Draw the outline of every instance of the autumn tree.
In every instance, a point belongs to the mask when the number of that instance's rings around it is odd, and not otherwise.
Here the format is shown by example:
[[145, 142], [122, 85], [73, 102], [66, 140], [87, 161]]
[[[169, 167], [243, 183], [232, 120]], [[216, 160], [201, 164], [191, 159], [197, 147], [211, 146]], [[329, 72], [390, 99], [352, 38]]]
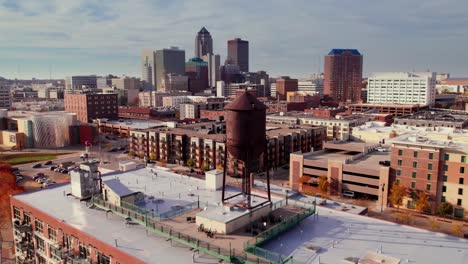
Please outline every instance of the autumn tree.
[[187, 165], [189, 168], [193, 168], [195, 166], [195, 162], [191, 157], [188, 161], [187, 159]]
[[426, 212], [430, 210], [431, 209], [430, 202], [430, 196], [425, 193], [427, 192], [422, 191], [418, 191], [417, 197], [415, 201], [415, 205], [416, 209], [417, 210], [421, 212]]
[[12, 169], [10, 165], [6, 164], [0, 164], [0, 219], [0, 223], [4, 223], [6, 221], [10, 221], [11, 215], [10, 200], [10, 196], [16, 194], [20, 193], [24, 191], [23, 187], [17, 185], [15, 175], [12, 174]]
[[391, 188], [390, 193], [389, 199], [393, 205], [397, 207], [398, 210], [399, 208], [399, 207], [403, 205], [403, 200], [406, 195], [406, 187], [398, 183], [394, 183]]
[[322, 175], [323, 176], [319, 176], [318, 181], [318, 186], [319, 190], [323, 193], [325, 193], [327, 192], [329, 188], [329, 184], [328, 180], [326, 176]]
[[445, 203], [442, 203], [438, 206], [437, 211], [438, 214], [445, 217], [446, 216], [451, 216], [453, 213], [453, 205], [447, 202], [443, 202]]
[[463, 233], [463, 225], [461, 223], [455, 222], [452, 224], [451, 231], [457, 236], [461, 236]]
[[204, 171], [208, 171], [210, 167], [209, 166], [208, 162], [205, 161], [205, 163], [204, 161], [201, 167], [202, 170]]
[[156, 153], [154, 152], [150, 152], [149, 157], [149, 159], [153, 161], [156, 160]]

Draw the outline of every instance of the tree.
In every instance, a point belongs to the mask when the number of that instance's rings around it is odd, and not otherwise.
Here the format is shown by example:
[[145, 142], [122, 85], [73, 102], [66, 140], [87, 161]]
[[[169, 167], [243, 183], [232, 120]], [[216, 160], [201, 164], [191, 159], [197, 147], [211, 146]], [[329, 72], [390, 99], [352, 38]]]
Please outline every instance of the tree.
[[397, 207], [398, 210], [403, 203], [403, 199], [406, 195], [406, 187], [398, 183], [394, 183], [390, 191], [390, 195], [389, 199], [393, 205]]
[[1, 181], [0, 188], [0, 223], [7, 221], [11, 221], [11, 216], [10, 199], [10, 195], [18, 194], [24, 191], [23, 187], [17, 185], [15, 175], [12, 174], [12, 169], [10, 165], [6, 164], [0, 164], [0, 183]]
[[431, 209], [430, 202], [430, 196], [425, 193], [427, 192], [422, 191], [418, 191], [417, 198], [415, 201], [416, 210], [420, 211], [421, 212], [426, 212], [430, 210]]
[[453, 207], [450, 203], [446, 202], [442, 203], [438, 206], [437, 211], [438, 214], [445, 217], [447, 216], [451, 216], [453, 213]]
[[187, 166], [192, 169], [195, 165], [195, 161], [191, 158], [187, 161]]
[[135, 157], [135, 152], [132, 150], [128, 152], [128, 155], [131, 157]]
[[216, 167], [217, 170], [223, 170], [224, 168], [222, 164], [218, 164]]
[[327, 192], [329, 187], [329, 183], [327, 177], [328, 176], [321, 175], [323, 176], [319, 176], [318, 182], [318, 186], [319, 190], [323, 193], [325, 193]]
[[455, 222], [452, 225], [451, 230], [456, 236], [460, 236], [464, 233], [463, 230], [463, 225], [461, 223]]
[[201, 167], [202, 170], [204, 171], [208, 171], [210, 169], [209, 165], [206, 161], [204, 162], [203, 163]]
[[156, 153], [154, 152], [150, 152], [149, 157], [150, 160], [156, 160]]

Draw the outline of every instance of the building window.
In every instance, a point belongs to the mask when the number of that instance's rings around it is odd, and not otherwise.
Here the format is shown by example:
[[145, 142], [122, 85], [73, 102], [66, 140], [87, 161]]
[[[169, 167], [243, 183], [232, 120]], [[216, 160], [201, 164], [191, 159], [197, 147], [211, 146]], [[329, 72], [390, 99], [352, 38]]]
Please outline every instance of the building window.
[[13, 215], [14, 219], [21, 220], [21, 212], [17, 207], [13, 207]]
[[80, 258], [86, 259], [89, 255], [89, 250], [84, 244], [80, 243], [79, 244], [79, 254]]
[[461, 162], [464, 163], [466, 162], [466, 156], [461, 156]]
[[429, 158], [431, 161], [434, 157], [434, 153], [429, 153]]
[[23, 213], [23, 220], [25, 223], [25, 224], [29, 225], [31, 222], [31, 218], [29, 214], [30, 213]]
[[411, 182], [411, 188], [416, 188], [416, 182]]
[[428, 173], [430, 174], [427, 174], [427, 180], [432, 180], [432, 174]]
[[449, 154], [445, 154], [444, 156], [444, 160], [447, 161], [449, 160]]
[[401, 182], [400, 179], [396, 179], [396, 182], [399, 186]]
[[401, 156], [403, 155], [403, 150], [398, 150], [398, 155]]
[[412, 178], [416, 178], [417, 176], [417, 172], [412, 172]]
[[40, 238], [37, 236], [35, 236], [35, 237], [37, 244], [37, 249], [40, 251], [45, 252], [45, 245], [44, 240]]
[[463, 190], [464, 189], [460, 188], [458, 190], [458, 195], [463, 195]]
[[433, 169], [433, 167], [432, 163], [429, 163], [428, 165], [428, 169], [431, 170]]
[[400, 176], [401, 174], [401, 170], [399, 168], [397, 171], [397, 175]]
[[457, 199], [457, 206], [462, 206], [462, 199]]
[[100, 264], [110, 264], [110, 259], [109, 257], [104, 255], [104, 254], [98, 252], [97, 257], [97, 263]]
[[429, 191], [431, 190], [431, 184], [427, 184], [426, 186], [426, 190]]
[[56, 238], [56, 231], [53, 227], [49, 226], [48, 227], [48, 235], [49, 239], [56, 242], [57, 241]]
[[448, 171], [448, 165], [444, 165], [444, 171]]
[[441, 202], [445, 202], [446, 201], [446, 197], [445, 196], [441, 196]]
[[398, 166], [401, 166], [402, 164], [402, 160], [398, 160]]
[[459, 184], [464, 184], [464, 178], [459, 178]]
[[447, 188], [447, 186], [442, 186], [442, 192], [446, 192]]
[[448, 178], [448, 176], [447, 175], [443, 175], [443, 182], [447, 182]]
[[37, 219], [35, 219], [35, 231], [41, 233], [43, 233], [43, 225], [42, 221], [41, 221]]
[[416, 151], [414, 151], [413, 155], [416, 159], [418, 156], [418, 152]]
[[417, 164], [419, 164], [417, 162], [413, 162], [413, 168], [417, 168]]
[[460, 167], [460, 173], [463, 174], [464, 174], [465, 170], [465, 167]]

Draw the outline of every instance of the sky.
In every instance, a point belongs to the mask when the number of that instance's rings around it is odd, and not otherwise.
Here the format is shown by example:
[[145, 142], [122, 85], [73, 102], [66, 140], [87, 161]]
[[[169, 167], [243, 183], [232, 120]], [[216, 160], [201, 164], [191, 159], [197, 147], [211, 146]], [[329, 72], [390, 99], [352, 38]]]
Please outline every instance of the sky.
[[250, 41], [250, 71], [265, 70], [272, 76], [287, 75], [297, 78], [302, 78], [323, 70], [323, 58], [332, 48], [356, 48], [364, 55], [364, 75], [374, 72], [391, 71], [424, 71], [449, 72], [451, 76], [468, 77], [468, 29], [468, 0], [267, 0], [122, 0], [0, 0], [0, 77], [27, 79], [34, 78], [63, 78], [70, 75], [84, 74], [141, 76], [140, 56], [143, 49], [159, 49], [177, 46], [185, 50], [187, 60], [194, 56], [194, 40], [197, 32], [204, 26], [210, 31], [213, 39], [214, 52], [221, 55], [221, 61], [225, 61], [227, 50], [227, 40], [238, 37]]

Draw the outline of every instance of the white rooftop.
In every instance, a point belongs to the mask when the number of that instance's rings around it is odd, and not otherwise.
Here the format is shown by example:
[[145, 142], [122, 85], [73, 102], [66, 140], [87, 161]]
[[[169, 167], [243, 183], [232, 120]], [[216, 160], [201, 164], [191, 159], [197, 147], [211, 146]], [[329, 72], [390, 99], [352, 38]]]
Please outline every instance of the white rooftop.
[[318, 206], [318, 219], [314, 220], [314, 216], [309, 217], [299, 225], [262, 246], [268, 250], [288, 256], [292, 255], [294, 260], [312, 264], [321, 263], [346, 263], [342, 260], [349, 257], [365, 258], [371, 252], [379, 253], [386, 256], [400, 259], [401, 263], [436, 264], [444, 263], [457, 264], [466, 264], [468, 259], [468, 244], [467, 240], [433, 232], [358, 215], [350, 214]]

